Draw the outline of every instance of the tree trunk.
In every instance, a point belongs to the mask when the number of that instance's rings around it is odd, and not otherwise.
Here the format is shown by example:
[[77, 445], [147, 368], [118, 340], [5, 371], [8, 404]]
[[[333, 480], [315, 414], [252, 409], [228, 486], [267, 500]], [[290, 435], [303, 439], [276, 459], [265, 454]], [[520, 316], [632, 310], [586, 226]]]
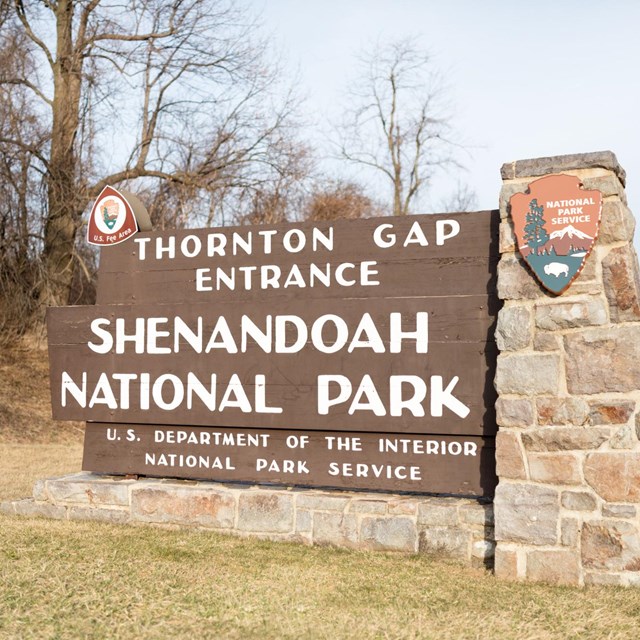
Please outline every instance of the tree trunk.
[[73, 274], [75, 237], [84, 205], [84, 197], [78, 192], [75, 139], [78, 128], [82, 70], [82, 53], [75, 50], [73, 39], [73, 22], [74, 0], [59, 0], [56, 12], [57, 46], [54, 67], [54, 89], [52, 131], [47, 190], [48, 208], [44, 234], [43, 260], [44, 272], [41, 300], [46, 305], [67, 305]]

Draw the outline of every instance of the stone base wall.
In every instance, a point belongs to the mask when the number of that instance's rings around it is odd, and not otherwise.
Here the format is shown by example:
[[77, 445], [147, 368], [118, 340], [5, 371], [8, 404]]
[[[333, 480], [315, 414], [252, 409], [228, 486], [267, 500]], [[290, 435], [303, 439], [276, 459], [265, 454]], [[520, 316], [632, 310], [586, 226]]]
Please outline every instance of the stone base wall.
[[[640, 295], [640, 280], [637, 257], [632, 243], [635, 221], [625, 202], [625, 174], [612, 152], [519, 161], [503, 166], [502, 175], [500, 244], [502, 255], [498, 270], [498, 291], [505, 304], [499, 315], [496, 337], [500, 352], [496, 374], [498, 435], [496, 442], [498, 485], [495, 498], [496, 540], [495, 570], [498, 577], [581, 585], [586, 583], [640, 585]], [[509, 198], [516, 192], [524, 192], [532, 180], [550, 173], [564, 173], [580, 177], [586, 189], [599, 189], [604, 196], [600, 234], [581, 274], [564, 294], [555, 297], [543, 290], [516, 251], [512, 225], [508, 215]]]
[[37, 481], [32, 498], [1, 504], [4, 513], [60, 519], [102, 521], [121, 524], [148, 524], [190, 527], [243, 536], [359, 549], [447, 555], [469, 564], [491, 566], [494, 552], [492, 505], [469, 499], [294, 489], [259, 486], [231, 485], [208, 482], [148, 479], [131, 480], [120, 477], [81, 473]]

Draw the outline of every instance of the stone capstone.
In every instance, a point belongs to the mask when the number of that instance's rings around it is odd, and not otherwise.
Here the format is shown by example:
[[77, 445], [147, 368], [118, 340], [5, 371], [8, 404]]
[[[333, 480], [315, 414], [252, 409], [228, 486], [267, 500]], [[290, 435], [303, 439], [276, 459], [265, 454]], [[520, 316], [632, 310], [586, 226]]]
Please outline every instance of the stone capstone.
[[594, 152], [520, 160], [503, 164], [501, 170], [502, 180], [509, 180], [527, 177], [533, 178], [553, 173], [561, 173], [573, 170], [580, 170], [601, 168], [613, 172], [624, 186], [626, 179], [626, 174], [613, 152], [607, 150]]

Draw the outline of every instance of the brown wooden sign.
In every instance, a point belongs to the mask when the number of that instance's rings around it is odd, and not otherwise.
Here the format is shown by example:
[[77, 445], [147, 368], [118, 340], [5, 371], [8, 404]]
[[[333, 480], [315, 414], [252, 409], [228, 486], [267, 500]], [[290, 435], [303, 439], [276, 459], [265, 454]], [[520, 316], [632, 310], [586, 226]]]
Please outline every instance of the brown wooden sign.
[[[496, 432], [493, 383], [496, 353], [493, 332], [496, 314], [497, 211], [313, 224], [140, 233], [129, 243], [102, 249], [97, 306], [50, 309], [48, 319], [53, 414], [56, 419], [81, 419], [102, 424], [88, 425], [84, 469], [95, 471], [427, 492], [485, 494], [493, 489], [493, 437]], [[225, 453], [185, 441], [171, 443], [170, 452], [185, 463], [177, 466], [157, 463], [169, 442], [155, 440], [157, 434], [178, 430], [187, 433], [235, 432], [269, 434], [268, 445], [260, 453], [232, 444]], [[398, 452], [392, 467], [417, 467], [411, 480], [386, 469], [391, 452], [377, 448], [382, 436], [424, 442], [470, 443], [466, 455], [444, 455]], [[362, 442], [362, 450], [341, 450], [335, 461], [326, 445], [333, 436]], [[186, 456], [232, 459], [229, 468], [189, 466]], [[259, 461], [292, 460], [299, 473], [270, 470]], [[286, 439], [293, 436], [310, 441], [308, 449], [288, 450]], [[347, 465], [375, 465], [376, 472], [350, 475]], [[136, 435], [131, 442], [122, 437], [128, 424]], [[109, 425], [116, 425], [120, 438], [109, 439]]]
[[273, 483], [322, 486], [349, 489], [376, 489], [396, 491], [423, 492], [426, 486], [433, 493], [492, 494], [496, 483], [494, 439], [490, 438], [359, 433], [201, 427], [170, 427], [162, 425], [87, 423], [83, 468], [99, 472], [210, 480]]

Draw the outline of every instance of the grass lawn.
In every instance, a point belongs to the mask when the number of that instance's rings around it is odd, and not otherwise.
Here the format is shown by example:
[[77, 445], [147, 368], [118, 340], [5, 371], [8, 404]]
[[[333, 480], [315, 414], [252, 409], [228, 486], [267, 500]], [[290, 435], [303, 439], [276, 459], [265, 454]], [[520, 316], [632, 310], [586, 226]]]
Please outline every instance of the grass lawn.
[[[640, 634], [640, 589], [604, 588], [557, 588], [500, 582], [485, 570], [473, 570], [433, 557], [348, 551], [226, 537], [205, 532], [20, 518], [0, 515], [0, 638], [119, 638], [240, 638], [431, 638], [441, 640], [465, 638], [530, 640], [555, 639], [637, 639]], [[0, 356], [0, 500], [29, 496], [34, 480], [79, 470], [81, 457], [81, 425], [54, 424], [48, 413], [46, 367], [37, 356], [4, 357]]]

